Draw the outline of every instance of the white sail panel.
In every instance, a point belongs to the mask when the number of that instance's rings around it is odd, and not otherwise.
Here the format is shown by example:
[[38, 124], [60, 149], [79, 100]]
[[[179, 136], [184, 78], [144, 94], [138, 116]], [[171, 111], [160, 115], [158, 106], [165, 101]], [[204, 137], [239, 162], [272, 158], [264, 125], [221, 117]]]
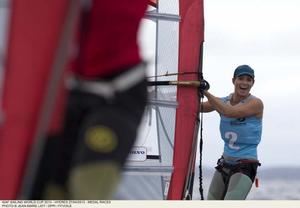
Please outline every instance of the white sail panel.
[[[139, 131], [137, 140], [132, 150], [123, 173], [123, 180], [116, 195], [116, 199], [167, 199], [169, 185], [173, 168], [173, 156], [176, 108], [178, 104], [176, 100], [177, 86], [157, 86], [155, 87], [149, 87], [149, 103], [145, 111], [145, 114]], [[159, 1], [157, 10], [152, 11], [154, 22], [156, 24], [155, 31], [151, 31], [155, 36], [155, 43], [150, 50], [154, 50], [155, 57], [153, 57], [155, 64], [151, 65], [149, 74], [157, 76], [169, 73], [177, 73], [178, 71], [179, 19], [179, 4], [178, 0]], [[176, 75], [171, 77], [153, 77], [152, 80], [178, 80]]]

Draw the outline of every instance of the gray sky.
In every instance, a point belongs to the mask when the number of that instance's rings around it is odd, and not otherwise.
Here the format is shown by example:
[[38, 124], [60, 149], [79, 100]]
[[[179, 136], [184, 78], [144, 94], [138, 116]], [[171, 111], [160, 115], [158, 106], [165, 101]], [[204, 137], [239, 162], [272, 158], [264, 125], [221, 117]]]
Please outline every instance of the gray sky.
[[[264, 101], [263, 133], [262, 141], [258, 149], [259, 158], [264, 166], [300, 166], [300, 139], [299, 135], [300, 123], [300, 80], [300, 1], [294, 0], [205, 0], [205, 35], [203, 72], [205, 77], [211, 84], [211, 92], [217, 96], [225, 96], [234, 90], [231, 80], [234, 68], [241, 64], [248, 64], [254, 68], [256, 75], [256, 81], [251, 93]], [[212, 166], [222, 151], [223, 144], [218, 133], [219, 119], [218, 113], [205, 114], [204, 129], [204, 152], [203, 161], [205, 165]]]

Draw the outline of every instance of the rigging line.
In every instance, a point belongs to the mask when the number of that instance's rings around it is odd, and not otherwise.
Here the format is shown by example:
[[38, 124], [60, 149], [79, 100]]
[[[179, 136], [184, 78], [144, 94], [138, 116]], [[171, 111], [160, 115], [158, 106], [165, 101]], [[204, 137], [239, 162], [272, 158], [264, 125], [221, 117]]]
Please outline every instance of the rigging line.
[[[204, 96], [203, 91], [201, 91], [198, 87], [198, 93], [200, 100], [200, 133], [199, 138], [200, 136], [199, 149], [199, 191], [201, 200], [204, 200], [203, 187], [203, 168], [202, 161], [203, 143], [203, 102]], [[204, 80], [203, 73], [203, 42], [201, 42], [199, 48], [199, 57], [198, 72], [199, 70], [198, 78], [199, 80], [203, 80], [208, 87], [209, 89], [209, 83], [205, 80]]]
[[161, 77], [170, 76], [174, 76], [178, 75], [178, 76], [190, 74], [199, 74], [199, 72], [188, 72], [174, 73], [169, 73], [168, 70], [165, 74], [159, 75], [149, 76], [146, 78], [154, 78]]
[[199, 165], [199, 189], [201, 200], [204, 200], [203, 189], [203, 177], [202, 164], [202, 160], [203, 144], [203, 97], [201, 94], [200, 103], [200, 135], [200, 139], [199, 150], [200, 154]]
[[192, 200], [192, 193], [194, 178], [194, 172], [196, 157], [197, 150], [198, 136], [197, 138], [198, 133], [199, 121], [199, 117], [198, 112], [195, 116], [196, 119], [194, 120], [196, 121], [195, 126], [194, 137], [193, 135], [192, 151], [190, 157], [188, 168], [188, 176], [185, 184], [185, 189], [184, 195], [185, 193], [184, 199], [187, 200]]

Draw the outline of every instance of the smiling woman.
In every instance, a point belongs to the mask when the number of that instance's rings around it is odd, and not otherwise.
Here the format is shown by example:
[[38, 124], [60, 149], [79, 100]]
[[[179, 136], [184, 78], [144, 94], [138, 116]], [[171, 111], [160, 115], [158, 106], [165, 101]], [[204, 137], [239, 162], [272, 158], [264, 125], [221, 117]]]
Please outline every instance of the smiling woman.
[[[299, 162], [294, 158], [300, 158], [299, 148], [300, 142], [299, 138], [300, 108], [300, 96], [299, 92], [300, 88], [300, 61], [299, 57], [300, 53], [300, 27], [299, 14], [300, 1], [290, 0], [283, 1], [279, 0], [247, 0], [243, 1], [229, 0], [225, 1], [211, 0], [205, 1], [205, 28], [204, 67], [204, 76], [211, 84], [211, 92], [218, 96], [226, 94], [231, 90], [231, 82], [223, 81], [231, 79], [231, 71], [238, 63], [249, 63], [255, 70], [256, 80], [254, 85], [251, 89], [251, 93], [263, 99], [264, 105], [264, 119], [263, 139], [258, 148], [260, 159], [264, 164], [261, 170], [270, 167], [280, 167], [285, 166], [299, 167]], [[213, 139], [207, 139], [204, 143], [205, 158], [203, 162], [205, 166], [212, 167], [222, 146], [222, 141], [217, 142]], [[215, 129], [219, 119], [217, 113], [205, 114], [204, 138], [215, 138], [220, 135]], [[279, 113], [289, 100], [288, 109], [283, 113]], [[283, 154], [273, 154], [279, 151]], [[284, 147], [282, 138], [284, 138]]]
[[227, 97], [219, 98], [216, 97], [207, 91], [204, 91], [204, 95], [207, 97], [208, 101], [202, 104], [201, 108], [203, 112], [217, 111], [221, 115], [220, 131], [222, 139], [224, 142], [224, 151], [221, 158], [218, 161], [215, 173], [210, 186], [208, 194], [208, 199], [215, 200], [239, 200], [246, 199], [256, 176], [257, 167], [260, 165], [257, 155], [257, 147], [261, 139], [263, 108], [263, 104], [260, 99], [250, 94], [250, 90], [254, 84], [254, 71], [249, 65], [241, 65], [235, 69], [232, 81], [234, 85], [234, 92]]

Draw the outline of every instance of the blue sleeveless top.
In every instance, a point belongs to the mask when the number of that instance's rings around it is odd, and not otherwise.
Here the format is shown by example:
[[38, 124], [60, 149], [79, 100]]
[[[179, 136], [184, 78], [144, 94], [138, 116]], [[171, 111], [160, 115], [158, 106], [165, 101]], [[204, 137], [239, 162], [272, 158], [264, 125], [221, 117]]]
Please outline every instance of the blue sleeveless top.
[[[254, 116], [247, 117], [241, 118], [231, 118], [224, 116], [220, 114], [221, 118], [220, 126], [220, 130], [221, 136], [224, 142], [224, 156], [235, 157], [233, 158], [253, 159], [257, 159], [257, 147], [261, 140], [262, 128], [262, 118], [258, 118]], [[232, 95], [228, 96], [220, 99], [225, 103], [229, 103]], [[250, 100], [256, 98], [251, 95], [250, 96], [240, 102], [240, 103], [244, 103]]]

